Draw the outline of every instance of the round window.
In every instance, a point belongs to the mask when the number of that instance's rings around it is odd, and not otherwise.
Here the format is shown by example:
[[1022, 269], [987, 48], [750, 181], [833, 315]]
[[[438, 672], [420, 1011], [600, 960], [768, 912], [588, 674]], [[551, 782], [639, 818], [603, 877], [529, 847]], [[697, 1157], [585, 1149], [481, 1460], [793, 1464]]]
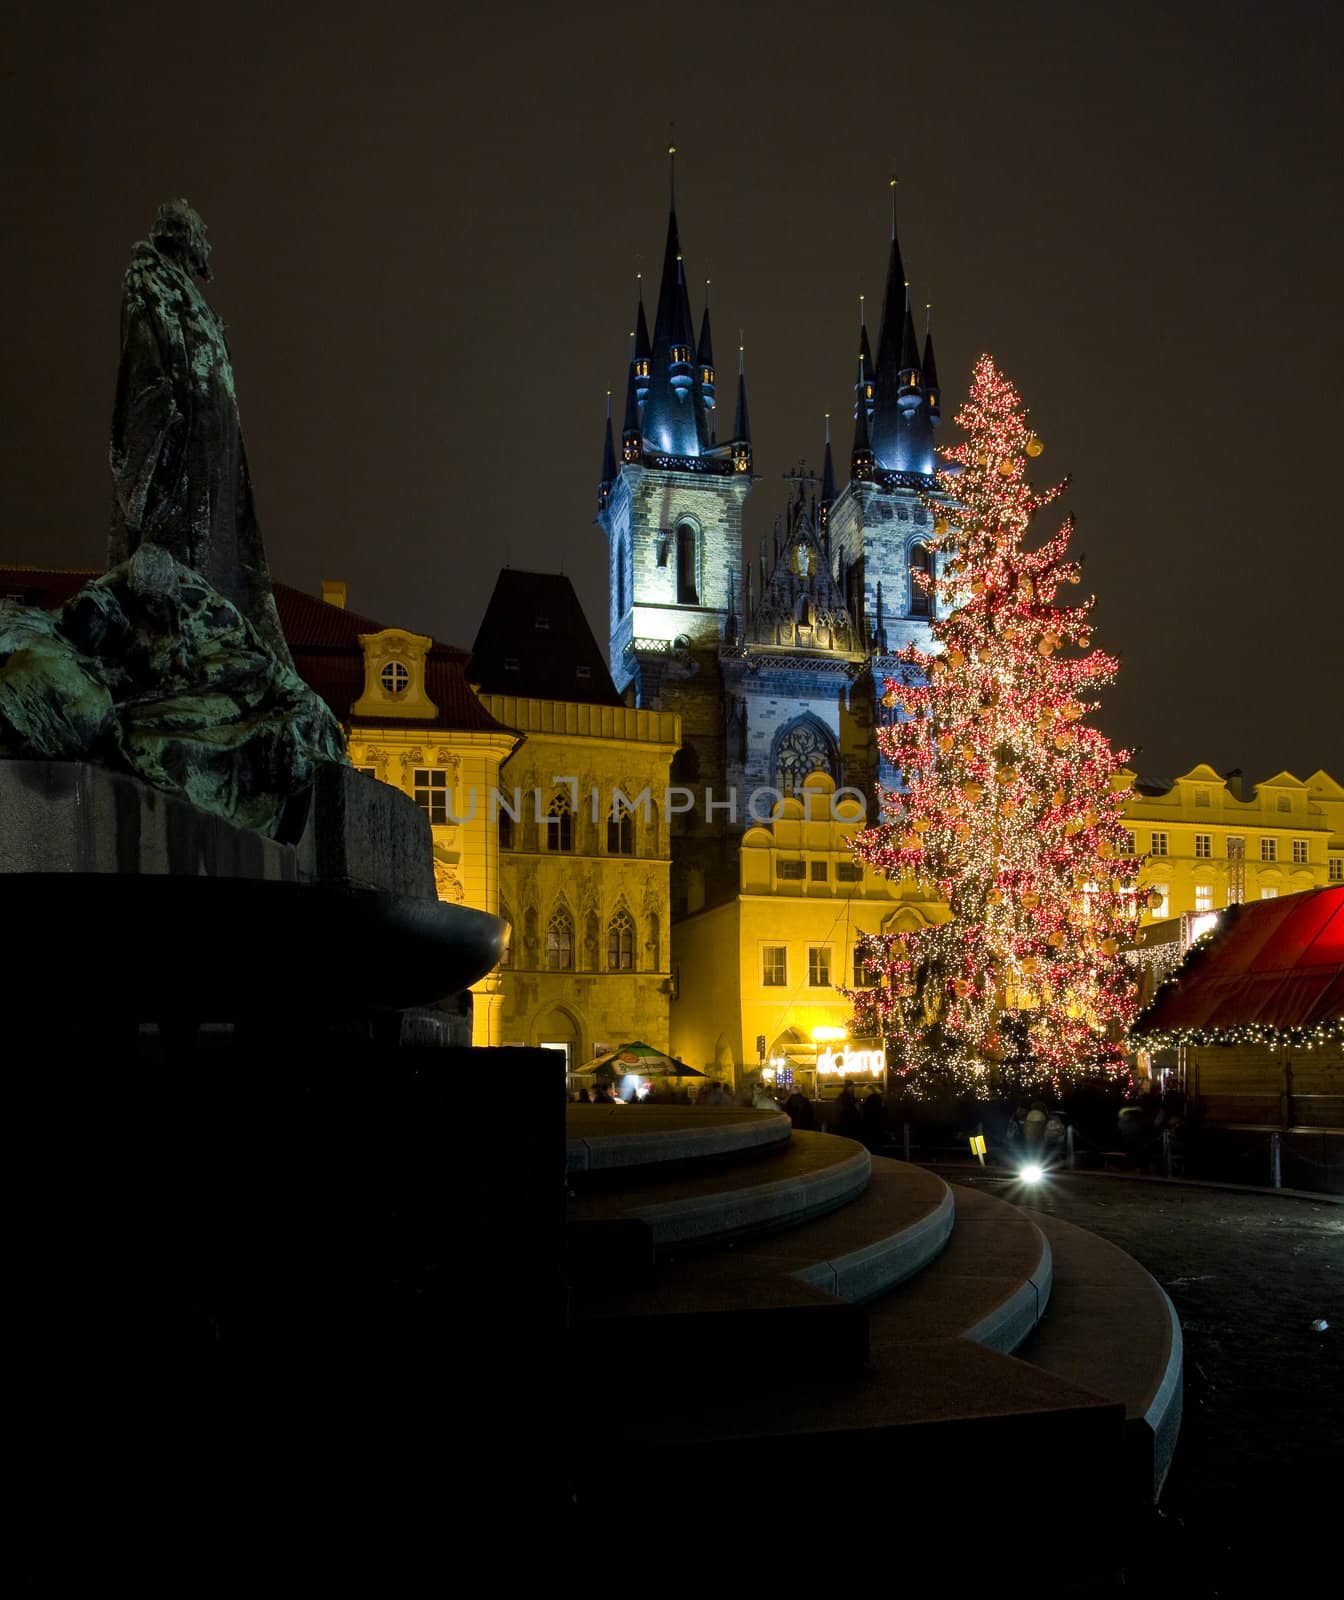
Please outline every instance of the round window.
[[380, 675], [381, 684], [388, 693], [398, 695], [404, 692], [409, 685], [410, 675], [405, 665], [397, 660], [384, 665]]

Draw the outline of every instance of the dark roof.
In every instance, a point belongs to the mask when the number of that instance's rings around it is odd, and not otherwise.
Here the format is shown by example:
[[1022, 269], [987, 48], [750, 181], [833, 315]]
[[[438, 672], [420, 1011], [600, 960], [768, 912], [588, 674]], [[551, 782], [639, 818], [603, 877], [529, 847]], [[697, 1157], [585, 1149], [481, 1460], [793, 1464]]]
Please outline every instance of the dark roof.
[[612, 705], [623, 704], [569, 578], [562, 574], [536, 573], [507, 567], [501, 571], [474, 643], [467, 672], [469, 681], [488, 693]]
[[[285, 583], [272, 584], [283, 632], [300, 676], [324, 700], [344, 723], [377, 724], [389, 719], [351, 718], [350, 707], [364, 691], [364, 667], [359, 635], [382, 632], [390, 625], [329, 603]], [[435, 639], [426, 657], [426, 692], [439, 710], [435, 720], [414, 725], [461, 731], [493, 731], [503, 729], [473, 693], [464, 671], [469, 653]], [[100, 573], [94, 571], [9, 567], [0, 569], [0, 596], [45, 609], [56, 609]]]
[[1208, 940], [1198, 943], [1134, 1025], [1135, 1035], [1176, 1034], [1215, 1042], [1246, 1030], [1273, 1035], [1301, 1034], [1344, 1019], [1344, 885], [1229, 907]]

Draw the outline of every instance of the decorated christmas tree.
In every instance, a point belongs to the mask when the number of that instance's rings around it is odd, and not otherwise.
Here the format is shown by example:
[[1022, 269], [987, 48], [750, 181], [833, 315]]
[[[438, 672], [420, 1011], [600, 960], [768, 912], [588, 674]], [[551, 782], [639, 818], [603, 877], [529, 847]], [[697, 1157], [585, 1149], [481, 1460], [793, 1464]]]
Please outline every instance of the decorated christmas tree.
[[882, 795], [882, 819], [854, 841], [858, 857], [889, 876], [911, 875], [951, 909], [951, 921], [907, 933], [876, 936], [865, 945], [873, 988], [851, 990], [858, 1030], [889, 1041], [893, 1085], [949, 1081], [967, 1088], [1125, 1074], [1119, 1038], [1132, 1014], [1134, 988], [1119, 954], [1138, 921], [1134, 887], [1138, 867], [1121, 821], [1124, 796], [1111, 783], [1126, 758], [1086, 719], [1097, 707], [1091, 693], [1115, 677], [1117, 659], [1093, 646], [1092, 597], [1068, 604], [1059, 597], [1082, 580], [1070, 551], [1071, 517], [1049, 538], [1033, 537], [1034, 520], [1067, 486], [1037, 492], [1027, 479], [1028, 464], [1043, 450], [1016, 390], [985, 355], [975, 369], [970, 395], [956, 419], [967, 437], [950, 451], [933, 496], [935, 573], [911, 575], [934, 599], [933, 652], [907, 647], [882, 701], [896, 716], [877, 733], [880, 749], [901, 775], [901, 786]]

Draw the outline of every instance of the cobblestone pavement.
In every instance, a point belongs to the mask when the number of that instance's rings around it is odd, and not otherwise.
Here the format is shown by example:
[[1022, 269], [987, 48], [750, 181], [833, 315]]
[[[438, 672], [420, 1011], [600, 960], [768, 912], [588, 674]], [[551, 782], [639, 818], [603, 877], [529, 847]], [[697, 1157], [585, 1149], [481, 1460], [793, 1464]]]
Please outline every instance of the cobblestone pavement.
[[1056, 1174], [1032, 1191], [1002, 1177], [943, 1169], [944, 1175], [1092, 1230], [1129, 1252], [1163, 1285], [1179, 1313], [1185, 1340], [1185, 1408], [1180, 1440], [1158, 1514], [1138, 1519], [1131, 1532], [1137, 1544], [1125, 1585], [1192, 1596], [1314, 1592], [1313, 1584], [1341, 1570], [1337, 1544], [1344, 1507], [1344, 1206], [1320, 1201], [1082, 1174]]

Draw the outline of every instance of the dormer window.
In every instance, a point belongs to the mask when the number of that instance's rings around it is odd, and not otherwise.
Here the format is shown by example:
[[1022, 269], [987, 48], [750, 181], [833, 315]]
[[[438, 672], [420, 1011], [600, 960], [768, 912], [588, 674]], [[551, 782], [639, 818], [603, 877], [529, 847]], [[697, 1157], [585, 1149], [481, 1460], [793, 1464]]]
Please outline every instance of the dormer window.
[[387, 629], [377, 633], [359, 635], [364, 667], [364, 690], [351, 707], [352, 716], [375, 721], [382, 718], [432, 723], [438, 716], [437, 707], [428, 695], [426, 684], [427, 657], [434, 645], [433, 638], [397, 629]]
[[384, 689], [390, 694], [399, 696], [405, 693], [410, 684], [410, 675], [406, 666], [401, 661], [391, 661], [384, 666], [380, 674], [380, 681]]
[[538, 616], [534, 618], [534, 629], [538, 631], [549, 631], [551, 626], [550, 618], [546, 616]]

